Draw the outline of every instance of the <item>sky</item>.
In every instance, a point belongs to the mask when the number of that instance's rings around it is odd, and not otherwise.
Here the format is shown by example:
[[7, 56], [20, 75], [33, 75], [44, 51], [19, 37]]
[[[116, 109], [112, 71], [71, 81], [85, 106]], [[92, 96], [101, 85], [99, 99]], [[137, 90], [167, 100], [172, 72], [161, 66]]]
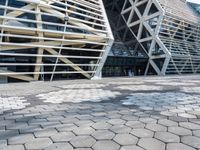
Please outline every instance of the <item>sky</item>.
[[196, 3], [196, 4], [200, 4], [200, 0], [186, 0], [189, 2]]

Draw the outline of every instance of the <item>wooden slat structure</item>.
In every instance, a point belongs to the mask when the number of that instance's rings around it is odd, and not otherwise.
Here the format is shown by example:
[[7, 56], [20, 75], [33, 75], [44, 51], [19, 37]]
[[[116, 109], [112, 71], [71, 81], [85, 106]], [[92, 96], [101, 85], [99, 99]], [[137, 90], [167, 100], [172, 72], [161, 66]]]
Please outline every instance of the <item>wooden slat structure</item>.
[[55, 76], [59, 74], [67, 78], [73, 77], [74, 78], [84, 77], [89, 79], [100, 77], [102, 68], [114, 39], [113, 38], [102, 0], [4, 0], [0, 2], [0, 76], [5, 76], [26, 81], [49, 80], [53, 80]]

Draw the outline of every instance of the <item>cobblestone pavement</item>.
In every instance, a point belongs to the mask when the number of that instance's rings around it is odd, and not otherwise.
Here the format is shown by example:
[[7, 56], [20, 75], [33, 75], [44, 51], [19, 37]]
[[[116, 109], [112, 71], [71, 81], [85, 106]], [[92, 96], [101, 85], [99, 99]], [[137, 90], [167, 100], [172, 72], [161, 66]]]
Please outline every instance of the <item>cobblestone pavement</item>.
[[40, 82], [0, 85], [0, 150], [59, 150], [154, 150], [200, 150], [200, 76], [171, 76], [169, 77], [151, 77], [123, 78], [105, 79], [97, 81], [79, 80], [74, 81]]

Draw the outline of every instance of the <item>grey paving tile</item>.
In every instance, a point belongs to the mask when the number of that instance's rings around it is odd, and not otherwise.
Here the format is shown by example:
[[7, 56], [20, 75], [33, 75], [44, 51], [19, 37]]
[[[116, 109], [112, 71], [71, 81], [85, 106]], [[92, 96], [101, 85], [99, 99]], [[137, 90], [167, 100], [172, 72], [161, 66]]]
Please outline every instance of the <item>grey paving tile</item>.
[[99, 129], [104, 130], [102, 129], [107, 129], [111, 128], [112, 125], [106, 122], [98, 122], [94, 124], [91, 126], [95, 129]]
[[25, 150], [23, 145], [8, 145], [10, 146], [2, 147], [1, 150]]
[[121, 145], [133, 145], [137, 143], [138, 142], [138, 138], [130, 134], [117, 134], [114, 138], [113, 140], [117, 143]]
[[160, 124], [164, 126], [170, 127], [173, 126], [178, 126], [178, 123], [177, 122], [166, 119], [161, 119], [157, 122]]
[[157, 124], [147, 124], [145, 128], [146, 128], [153, 131], [167, 131], [167, 128], [165, 126]]
[[192, 131], [191, 131], [188, 129], [181, 127], [169, 127], [168, 130], [170, 132], [180, 136], [188, 135], [192, 135]]
[[181, 142], [187, 145], [191, 146], [195, 148], [200, 148], [200, 138], [193, 136], [184, 136], [181, 138]]
[[126, 121], [121, 119], [111, 119], [107, 122], [113, 125], [122, 125], [126, 123]]
[[166, 143], [179, 143], [180, 141], [179, 135], [178, 137], [177, 135], [167, 132], [156, 132], [155, 134], [155, 138], [157, 138], [157, 139], [162, 141]]
[[195, 148], [193, 148], [184, 144], [180, 143], [171, 143], [167, 144], [166, 150], [195, 150]]
[[154, 132], [150, 130], [141, 128], [142, 129], [133, 129], [131, 132], [131, 134], [135, 135], [136, 137], [143, 138], [150, 138], [154, 136]]
[[[139, 117], [131, 115], [124, 115], [121, 117], [123, 120], [130, 121], [135, 121], [139, 120]], [[130, 112], [132, 111], [130, 110], [129, 110]]]
[[188, 129], [195, 130], [199, 130], [200, 129], [200, 125], [195, 124], [190, 122], [183, 122], [179, 123], [180, 126]]
[[75, 124], [80, 127], [81, 126], [87, 126], [85, 127], [91, 126], [95, 123], [94, 122], [90, 120], [81, 120], [74, 123]]
[[14, 136], [20, 135], [19, 134], [18, 130], [7, 130], [5, 131], [0, 131], [0, 140], [5, 140]]
[[119, 133], [117, 134], [124, 133], [130, 133], [131, 132], [131, 128], [127, 126], [123, 125], [115, 125], [113, 126], [109, 129], [115, 133]]
[[77, 149], [73, 149], [76, 150], [93, 150], [90, 148], [75, 148]]
[[73, 130], [73, 132], [77, 135], [92, 135], [90, 134], [94, 133], [95, 130], [93, 128], [89, 126], [82, 126], [80, 127], [79, 127]]
[[72, 131], [78, 128], [75, 124], [61, 124], [55, 127], [57, 131], [58, 130], [59, 132], [63, 132]]
[[41, 126], [37, 125], [29, 125], [29, 126], [19, 130], [20, 134], [28, 133], [32, 133], [42, 130]]
[[94, 132], [93, 133], [92, 135], [95, 139], [100, 140], [107, 140], [114, 139], [112, 138], [116, 135], [114, 133], [108, 130], [98, 130]]
[[150, 117], [146, 118], [140, 118], [139, 121], [146, 124], [149, 123], [147, 124], [152, 123], [157, 123], [157, 120], [152, 118], [148, 118]]
[[129, 121], [125, 124], [128, 126], [132, 128], [144, 128], [145, 126], [145, 124], [139, 121]]
[[144, 150], [144, 149], [140, 147], [135, 145], [130, 145], [132, 146], [123, 146], [119, 149], [122, 150]]
[[79, 148], [89, 148], [93, 146], [96, 141], [93, 137], [89, 136], [78, 136], [74, 137], [71, 141], [70, 139], [70, 142], [74, 147]]
[[52, 141], [55, 142], [67, 142], [74, 138], [76, 136], [71, 132], [58, 132], [60, 133], [53, 134], [51, 137]]
[[22, 134], [9, 138], [8, 139], [8, 144], [25, 144], [25, 143], [33, 140], [36, 138], [32, 135], [34, 134]]
[[44, 129], [42, 130], [41, 130], [34, 132], [35, 137], [49, 137], [56, 134], [57, 133], [59, 133], [54, 129]]
[[31, 150], [44, 149], [51, 145], [52, 143], [52, 141], [48, 138], [39, 138], [35, 139], [26, 143], [25, 142], [25, 147], [27, 150]]
[[179, 113], [178, 116], [186, 118], [198, 118], [196, 116], [188, 113]]
[[16, 129], [17, 130], [22, 129], [28, 127], [28, 124], [25, 122], [21, 123], [23, 122], [19, 123], [13, 123], [6, 126], [6, 129], [11, 130]]
[[200, 130], [195, 130], [194, 132], [193, 130], [193, 135], [197, 137], [200, 137]]
[[54, 143], [44, 149], [45, 150], [73, 150], [73, 147], [68, 143]]
[[104, 149], [109, 150], [119, 150], [120, 149], [120, 145], [119, 145], [116, 143], [112, 141], [108, 140], [104, 140], [102, 141], [98, 141], [94, 144], [92, 148], [94, 149], [92, 150], [106, 150]]
[[165, 144], [162, 142], [156, 139], [152, 138], [141, 138], [138, 143], [138, 145], [147, 150], [165, 150]]
[[188, 119], [183, 117], [177, 116], [173, 116], [168, 118], [171, 120], [179, 123], [180, 122], [187, 122], [188, 120]]
[[79, 121], [79, 119], [75, 118], [71, 117], [73, 118], [66, 118], [61, 120], [61, 123], [66, 124], [70, 124], [75, 123]]
[[0, 149], [7, 146], [7, 140], [0, 140]]

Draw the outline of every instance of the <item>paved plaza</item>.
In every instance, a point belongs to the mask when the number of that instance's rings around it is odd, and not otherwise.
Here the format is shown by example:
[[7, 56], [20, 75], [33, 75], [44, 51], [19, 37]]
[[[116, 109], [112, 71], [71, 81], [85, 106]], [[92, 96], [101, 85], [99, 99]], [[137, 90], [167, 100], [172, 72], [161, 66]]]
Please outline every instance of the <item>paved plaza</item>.
[[0, 85], [0, 150], [95, 150], [200, 150], [200, 76], [180, 76], [158, 77], [115, 78], [108, 78], [96, 81], [82, 80], [67, 81], [45, 82], [19, 83]]

